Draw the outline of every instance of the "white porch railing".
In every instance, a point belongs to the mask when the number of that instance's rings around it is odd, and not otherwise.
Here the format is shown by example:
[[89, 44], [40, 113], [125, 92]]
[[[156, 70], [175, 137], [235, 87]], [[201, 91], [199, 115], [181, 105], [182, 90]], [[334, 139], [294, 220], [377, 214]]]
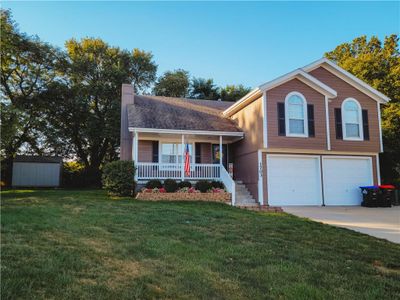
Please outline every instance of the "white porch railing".
[[236, 189], [235, 182], [224, 167], [225, 166], [221, 166], [221, 174], [220, 179], [223, 183], [226, 189], [230, 194], [231, 192], [232, 202], [232, 206], [236, 205], [235, 204], [236, 196]]
[[165, 179], [169, 178], [174, 179], [195, 180], [207, 179], [208, 180], [220, 180], [221, 169], [219, 164], [190, 164], [190, 174], [188, 175], [183, 173], [183, 165], [178, 163], [147, 163], [141, 162], [136, 164], [137, 170], [137, 179], [140, 180], [161, 179]]

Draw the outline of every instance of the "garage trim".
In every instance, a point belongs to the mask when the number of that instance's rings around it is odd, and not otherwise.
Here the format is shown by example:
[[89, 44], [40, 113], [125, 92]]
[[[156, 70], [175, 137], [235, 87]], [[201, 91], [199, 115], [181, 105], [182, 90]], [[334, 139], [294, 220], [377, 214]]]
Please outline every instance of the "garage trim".
[[305, 155], [299, 154], [301, 155], [295, 154], [267, 154], [266, 157], [266, 163], [267, 181], [267, 185], [268, 205], [270, 202], [270, 198], [271, 200], [270, 193], [271, 190], [270, 185], [270, 179], [271, 177], [269, 165], [270, 165], [270, 159], [274, 157], [281, 157], [300, 158], [312, 158], [317, 159], [318, 163], [318, 169], [320, 181], [320, 187], [321, 197], [322, 203], [320, 204], [324, 203], [323, 184], [321, 176], [322, 172], [321, 165], [321, 155]]

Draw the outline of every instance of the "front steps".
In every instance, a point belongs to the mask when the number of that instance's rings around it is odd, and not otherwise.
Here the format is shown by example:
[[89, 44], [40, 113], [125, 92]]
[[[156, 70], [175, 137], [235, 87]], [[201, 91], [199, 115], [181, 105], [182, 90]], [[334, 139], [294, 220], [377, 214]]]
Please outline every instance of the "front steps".
[[258, 204], [252, 196], [247, 188], [243, 183], [242, 181], [235, 181], [236, 185], [236, 195], [235, 206], [249, 206], [249, 207], [253, 206], [257, 206]]
[[235, 181], [236, 185], [236, 197], [235, 206], [244, 209], [255, 211], [276, 212], [283, 212], [282, 208], [278, 207], [272, 207], [265, 205], [261, 205], [254, 199], [245, 185], [242, 181]]

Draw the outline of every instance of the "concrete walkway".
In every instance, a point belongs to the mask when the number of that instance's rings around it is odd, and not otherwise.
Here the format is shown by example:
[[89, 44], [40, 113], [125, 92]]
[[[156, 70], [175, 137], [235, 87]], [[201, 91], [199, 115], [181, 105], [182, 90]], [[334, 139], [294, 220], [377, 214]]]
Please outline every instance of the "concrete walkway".
[[330, 207], [322, 207], [289, 206], [281, 208], [286, 212], [301, 217], [308, 218], [320, 222], [340, 227], [346, 228], [373, 236], [380, 238], [386, 239], [392, 242], [400, 243], [400, 206], [397, 206], [389, 208], [369, 208], [352, 206]]

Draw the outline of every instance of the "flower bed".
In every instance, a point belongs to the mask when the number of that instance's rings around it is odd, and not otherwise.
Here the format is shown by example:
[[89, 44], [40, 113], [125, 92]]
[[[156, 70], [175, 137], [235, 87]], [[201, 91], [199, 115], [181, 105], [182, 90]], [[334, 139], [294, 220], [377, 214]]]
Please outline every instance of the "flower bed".
[[216, 188], [212, 189], [206, 193], [202, 193], [194, 188], [186, 188], [188, 187], [179, 189], [177, 192], [171, 193], [167, 193], [164, 188], [157, 188], [151, 189], [145, 188], [137, 194], [136, 198], [137, 200], [158, 201], [204, 201], [227, 202], [231, 203], [231, 194], [221, 189]]

